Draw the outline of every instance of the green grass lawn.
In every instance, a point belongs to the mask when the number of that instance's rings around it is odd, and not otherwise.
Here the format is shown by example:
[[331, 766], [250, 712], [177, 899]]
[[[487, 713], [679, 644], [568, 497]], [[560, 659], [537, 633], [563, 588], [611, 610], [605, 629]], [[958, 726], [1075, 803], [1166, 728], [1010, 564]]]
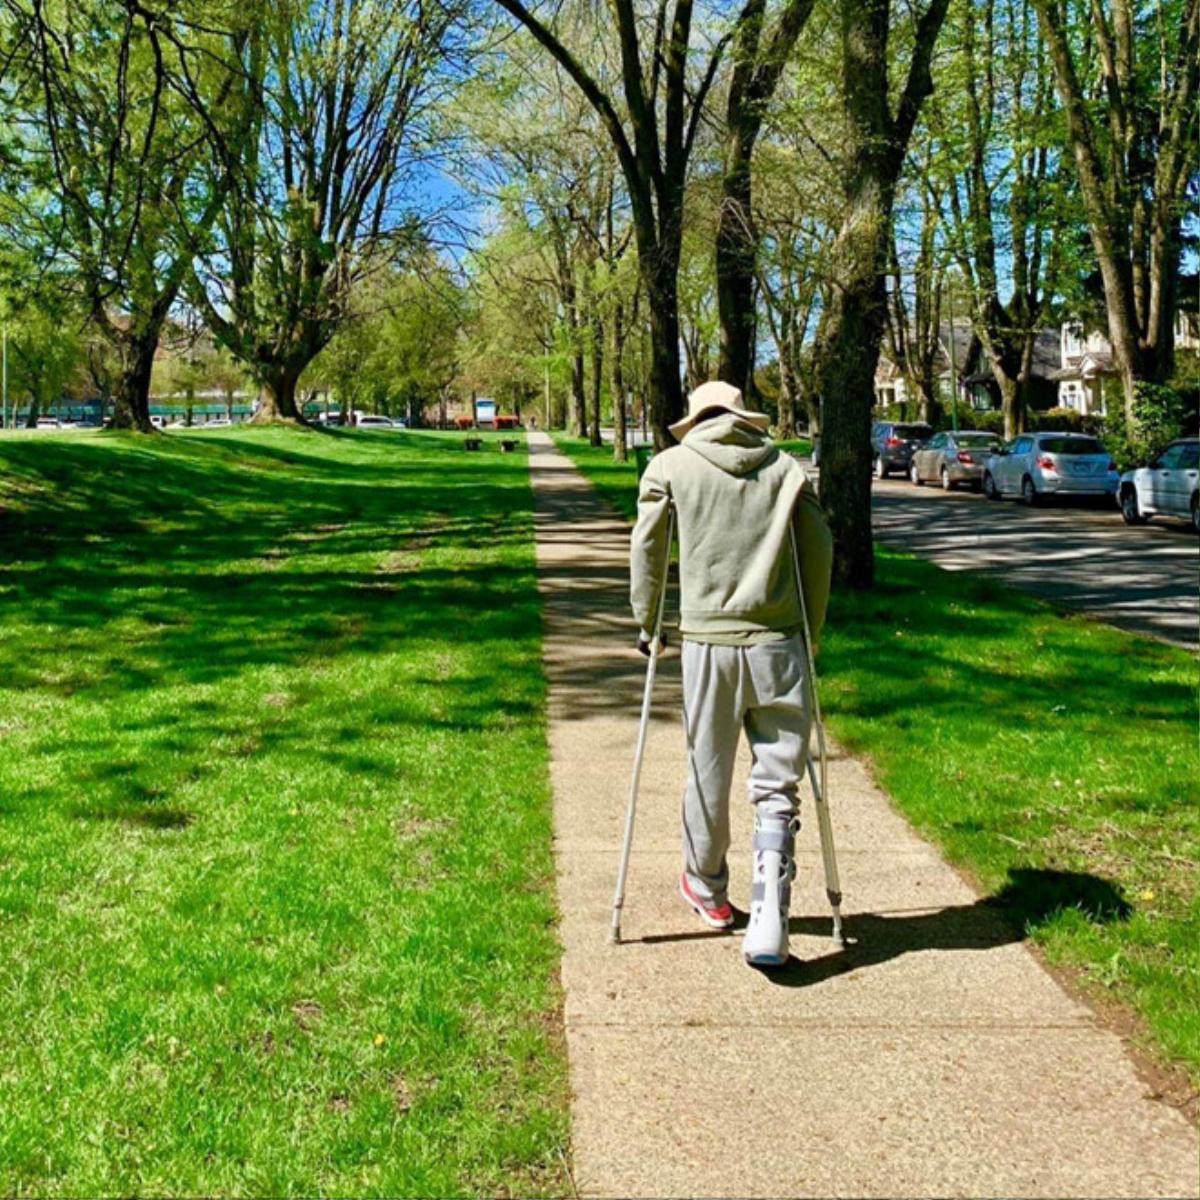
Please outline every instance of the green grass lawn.
[[776, 443], [780, 449], [797, 456], [808, 457], [812, 455], [812, 441], [807, 438], [799, 438], [780, 440]]
[[[1045, 604], [982, 577], [949, 572], [886, 547], [878, 547], [878, 585], [869, 593], [842, 592], [833, 597], [819, 664], [823, 701], [832, 731], [846, 748], [870, 758], [880, 782], [910, 819], [1002, 902], [1058, 964], [1079, 968], [1091, 985], [1121, 999], [1141, 1015], [1161, 1051], [1200, 1081], [1200, 779], [1197, 740], [1198, 661], [1187, 652], [1077, 617], [1061, 615]], [[570, 438], [559, 442], [627, 517], [635, 511], [634, 469], [612, 465], [606, 454]]]
[[0, 437], [0, 1194], [563, 1194], [567, 1130], [537, 594], [525, 453], [464, 453], [456, 436], [239, 429], [142, 437], [111, 435]]

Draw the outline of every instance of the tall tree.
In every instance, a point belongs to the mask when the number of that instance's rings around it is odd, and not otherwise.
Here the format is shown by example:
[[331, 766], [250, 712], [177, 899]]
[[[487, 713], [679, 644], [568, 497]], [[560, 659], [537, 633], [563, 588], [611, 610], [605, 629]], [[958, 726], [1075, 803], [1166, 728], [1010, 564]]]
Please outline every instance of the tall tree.
[[772, 132], [772, 141], [760, 147], [755, 167], [758, 179], [754, 192], [756, 227], [761, 236], [757, 264], [760, 305], [775, 346], [780, 378], [777, 425], [781, 438], [795, 436], [798, 411], [804, 411], [810, 433], [820, 431], [820, 403], [813, 367], [812, 336], [820, 311], [826, 306], [831, 282], [827, 265], [837, 214], [836, 189], [828, 176], [832, 165], [821, 148], [813, 145], [802, 131], [807, 121], [795, 121], [799, 113], [781, 112]]
[[151, 370], [160, 333], [182, 285], [190, 260], [189, 236], [212, 223], [225, 181], [222, 173], [202, 174], [203, 140], [200, 124], [179, 93], [182, 74], [190, 75], [192, 91], [202, 97], [213, 129], [224, 126], [231, 79], [210, 57], [214, 35], [203, 31], [220, 16], [207, 0], [138, 0], [82, 0], [64, 5], [43, 0], [2, 0], [5, 15], [0, 52], [13, 87], [9, 117], [16, 134], [9, 146], [9, 170], [18, 175], [2, 209], [9, 236], [35, 242], [45, 263], [69, 263], [85, 311], [113, 348], [120, 365], [114, 387], [115, 424], [150, 431], [148, 400]]
[[[915, 185], [920, 199], [916, 250], [907, 271], [903, 270], [896, 235], [893, 229], [885, 329], [889, 356], [901, 371], [907, 390], [917, 397], [917, 411], [914, 415], [931, 424], [936, 422], [941, 410], [937, 389], [937, 375], [942, 351], [941, 330], [943, 268], [938, 255], [937, 240], [939, 214], [930, 189], [922, 180]], [[951, 387], [957, 387], [952, 365]]]
[[660, 0], [648, 35], [633, 0], [613, 0], [611, 10], [620, 51], [621, 93], [605, 89], [602, 75], [590, 70], [584, 54], [570, 49], [555, 28], [520, 0], [494, 0], [525, 27], [564, 69], [599, 115], [616, 152], [630, 202], [642, 282], [646, 294], [651, 350], [650, 407], [656, 445], [667, 445], [672, 439], [667, 426], [682, 413], [683, 398], [679, 374], [679, 327], [677, 285], [683, 229], [683, 202], [689, 162], [699, 122], [729, 35], [718, 40], [697, 78], [689, 79], [689, 61], [692, 49], [694, 0]]
[[1010, 438], [1023, 428], [1033, 376], [1033, 350], [1049, 311], [1069, 243], [1061, 177], [1058, 120], [1049, 55], [1038, 35], [1037, 20], [1025, 0], [963, 0], [951, 9], [948, 33], [955, 53], [947, 55], [939, 77], [941, 87], [926, 111], [931, 138], [924, 142], [917, 187], [935, 199], [942, 213], [947, 244], [964, 282], [971, 319], [1000, 391], [1006, 431]]
[[460, 380], [464, 388], [503, 398], [520, 394], [529, 396], [542, 391], [542, 418], [545, 428], [560, 427], [567, 423], [566, 395], [574, 349], [562, 317], [559, 277], [544, 225], [533, 226], [509, 209], [500, 210], [500, 225], [467, 258], [471, 306], [465, 325], [465, 342]]
[[[343, 0], [315, 6], [304, 0], [274, 0], [256, 15], [246, 37], [230, 41], [228, 52], [240, 82], [240, 123], [235, 131], [209, 123], [213, 167], [232, 181], [209, 238], [198, 243], [189, 293], [219, 342], [245, 364], [261, 388], [258, 420], [296, 419], [298, 379], [343, 321], [352, 288], [362, 279], [421, 246], [411, 211], [405, 211], [406, 167], [414, 157], [416, 130], [448, 51], [456, 9], [438, 0]], [[207, 112], [201, 94], [190, 91], [198, 112]]]
[[[598, 422], [589, 422], [586, 359], [592, 354], [592, 404], [596, 403], [596, 318], [592, 279], [603, 235], [604, 197], [616, 170], [611, 145], [594, 111], [560, 67], [523, 32], [506, 40], [503, 54], [485, 61], [474, 79], [459, 92], [450, 124], [459, 135], [453, 160], [463, 184], [498, 210], [505, 225], [525, 224], [533, 238], [545, 244], [552, 257], [562, 328], [555, 330], [570, 346], [570, 427], [580, 437], [595, 423], [593, 434], [598, 439]], [[513, 258], [502, 259], [509, 268], [516, 264]]]
[[892, 0], [837, 0], [840, 47], [840, 84], [847, 120], [842, 136], [842, 216], [831, 254], [835, 283], [822, 314], [817, 340], [820, 386], [824, 403], [820, 494], [829, 513], [835, 544], [834, 578], [853, 587], [869, 587], [875, 578], [871, 521], [871, 412], [874, 400], [874, 371], [883, 334], [886, 310], [886, 283], [896, 187], [921, 106], [933, 88], [929, 62], [950, 0], [931, 0], [912, 24], [905, 81], [893, 110], [891, 77], [896, 60], [906, 57], [894, 46]]
[[[1138, 6], [1127, 0], [1034, 0], [1053, 66], [1091, 238], [1103, 281], [1110, 340], [1123, 388], [1127, 419], [1132, 420], [1136, 382], [1167, 380], [1173, 367], [1175, 313], [1180, 266], [1181, 226], [1189, 186], [1195, 186], [1200, 157], [1197, 145], [1200, 80], [1200, 0], [1165, 0], [1157, 5]], [[1105, 102], [1096, 105], [1091, 98], [1099, 91]]]
[[759, 241], [754, 225], [752, 165], [754, 150], [769, 105], [793, 49], [811, 13], [814, 0], [786, 0], [773, 26], [767, 31], [766, 0], [747, 0], [738, 20], [733, 43], [733, 62], [726, 107], [721, 199], [716, 240], [716, 279], [721, 341], [718, 377], [751, 394], [754, 365], [756, 259]]

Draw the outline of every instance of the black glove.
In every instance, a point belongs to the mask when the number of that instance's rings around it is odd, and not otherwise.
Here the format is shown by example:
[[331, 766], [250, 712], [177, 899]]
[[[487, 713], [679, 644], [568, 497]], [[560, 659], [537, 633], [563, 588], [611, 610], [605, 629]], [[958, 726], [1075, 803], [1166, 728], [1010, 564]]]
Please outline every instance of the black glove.
[[[651, 640], [644, 636], [644, 632], [639, 632], [636, 644], [637, 651], [647, 658], [651, 657]], [[665, 630], [659, 633], [659, 654], [661, 654], [668, 644], [667, 636]]]

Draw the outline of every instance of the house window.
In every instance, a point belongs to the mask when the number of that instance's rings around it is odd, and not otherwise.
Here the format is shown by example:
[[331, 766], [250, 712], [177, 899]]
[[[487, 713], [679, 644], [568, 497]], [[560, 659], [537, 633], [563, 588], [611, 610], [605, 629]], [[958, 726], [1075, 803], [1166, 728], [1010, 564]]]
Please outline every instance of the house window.
[[1060, 385], [1060, 392], [1059, 397], [1060, 403], [1063, 407], [1079, 411], [1083, 411], [1083, 401], [1082, 390], [1079, 384], [1075, 382], [1068, 382]]

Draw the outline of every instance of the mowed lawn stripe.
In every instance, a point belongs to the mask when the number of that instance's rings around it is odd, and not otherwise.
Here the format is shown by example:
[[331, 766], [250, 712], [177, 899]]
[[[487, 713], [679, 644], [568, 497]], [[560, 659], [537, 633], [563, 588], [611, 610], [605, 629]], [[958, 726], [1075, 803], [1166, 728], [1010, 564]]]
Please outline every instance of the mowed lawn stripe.
[[[1197, 748], [1197, 690], [1200, 662], [1184, 650], [1068, 614], [980, 575], [946, 571], [908, 554], [877, 546], [877, 580], [872, 591], [834, 593], [818, 662], [822, 700], [833, 732], [846, 748], [869, 759], [882, 786], [916, 827], [939, 843], [949, 860], [969, 869], [998, 906], [1045, 948], [1052, 962], [1081, 970], [1091, 995], [1113, 995], [1140, 1013], [1151, 1036], [1148, 1048], [1180, 1065], [1200, 1087], [1200, 776]], [[620, 512], [632, 519], [636, 510], [636, 468], [577, 438], [558, 442]], [[1063, 513], [1064, 538], [1070, 536], [1070, 513]]]
[[567, 1091], [561, 1044], [539, 617], [525, 454], [464, 454], [458, 440], [431, 435], [241, 430], [151, 437], [35, 437], [0, 440], [0, 1186], [3, 1193], [449, 1194], [564, 1191]]

